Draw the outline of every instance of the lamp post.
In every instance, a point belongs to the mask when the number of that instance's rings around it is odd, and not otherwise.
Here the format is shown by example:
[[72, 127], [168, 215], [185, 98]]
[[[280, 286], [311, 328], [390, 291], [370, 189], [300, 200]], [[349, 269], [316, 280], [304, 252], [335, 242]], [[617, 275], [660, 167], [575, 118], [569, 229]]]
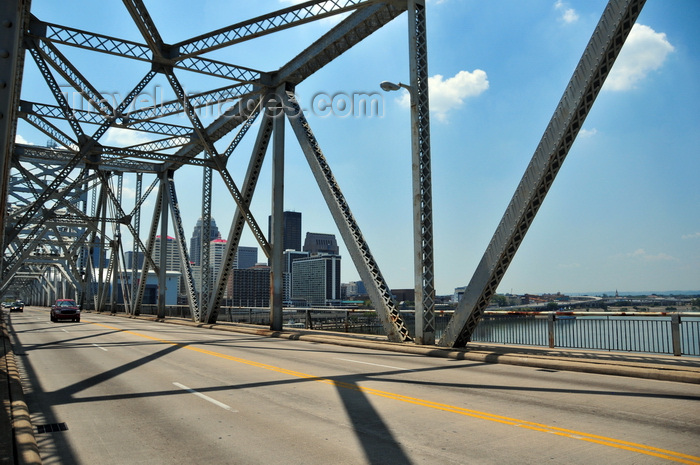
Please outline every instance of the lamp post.
[[[384, 81], [380, 83], [381, 89], [388, 92], [403, 89], [408, 90], [410, 98], [411, 118], [413, 206], [414, 266], [415, 319], [416, 329], [415, 339], [417, 344], [433, 345], [435, 341], [434, 318], [434, 298], [432, 228], [432, 214], [429, 133], [427, 94], [427, 86], [424, 91], [426, 95], [421, 97], [417, 79], [412, 78], [416, 85], [409, 85]], [[425, 102], [422, 106], [420, 100]]]

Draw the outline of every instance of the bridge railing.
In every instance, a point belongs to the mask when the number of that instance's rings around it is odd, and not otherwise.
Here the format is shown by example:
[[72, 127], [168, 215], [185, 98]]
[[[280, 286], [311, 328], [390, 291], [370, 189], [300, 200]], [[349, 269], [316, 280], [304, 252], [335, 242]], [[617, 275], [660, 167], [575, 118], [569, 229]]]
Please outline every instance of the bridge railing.
[[[478, 343], [520, 345], [559, 348], [700, 356], [700, 312], [663, 313], [644, 312], [630, 313], [594, 312], [512, 312], [486, 311], [471, 339]], [[364, 334], [383, 335], [383, 327], [374, 310], [319, 307], [315, 308], [284, 308], [284, 327], [289, 328], [300, 328]], [[221, 307], [218, 320], [224, 322], [264, 325], [270, 325], [270, 310], [266, 307]], [[436, 337], [438, 340], [452, 315], [451, 311], [436, 312]], [[166, 306], [166, 317], [191, 318], [188, 306]], [[401, 315], [409, 329], [413, 331], [415, 320], [414, 310], [402, 310]], [[156, 314], [156, 306], [142, 305], [142, 314]]]
[[700, 313], [613, 313], [573, 312], [569, 313], [549, 312], [538, 314], [500, 314], [493, 312], [485, 316], [471, 339], [476, 342], [542, 346], [546, 347], [651, 353], [700, 356]]

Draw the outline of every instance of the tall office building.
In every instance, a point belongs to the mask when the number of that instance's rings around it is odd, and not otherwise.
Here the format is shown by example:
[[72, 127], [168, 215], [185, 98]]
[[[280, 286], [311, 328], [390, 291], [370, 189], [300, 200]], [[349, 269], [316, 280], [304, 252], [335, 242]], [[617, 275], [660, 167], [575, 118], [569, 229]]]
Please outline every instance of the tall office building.
[[132, 251], [127, 251], [125, 254], [126, 266], [124, 266], [128, 269], [136, 268], [140, 270], [143, 266], [145, 256], [143, 251], [139, 251], [137, 255]]
[[265, 307], [270, 306], [270, 268], [266, 266], [253, 266], [255, 267], [244, 269], [234, 269], [228, 283], [229, 285], [227, 294], [231, 300], [231, 305], [236, 306]]
[[311, 255], [327, 254], [338, 255], [339, 253], [339, 248], [334, 234], [315, 233], [307, 232], [305, 239], [303, 250]]
[[258, 254], [258, 248], [256, 247], [239, 246], [237, 250], [236, 257], [234, 263], [234, 269], [245, 269], [253, 267], [257, 264]]
[[305, 300], [309, 306], [322, 306], [335, 305], [341, 303], [341, 283], [340, 279], [341, 269], [341, 257], [337, 255], [317, 255], [292, 261], [292, 300]]
[[289, 250], [285, 250], [284, 255], [283, 289], [284, 297], [285, 302], [292, 302], [292, 281], [293, 277], [292, 268], [292, 264], [295, 260], [308, 257], [309, 253], [308, 252]]
[[224, 256], [227, 244], [227, 241], [223, 239], [215, 239], [210, 242], [209, 257], [209, 264], [211, 271], [212, 284], [216, 283], [224, 260]]
[[346, 284], [346, 294], [348, 297], [352, 297], [360, 295], [366, 295], [367, 293], [366, 289], [362, 281], [352, 281]]
[[[283, 214], [283, 250], [301, 250], [302, 215], [301, 212], [297, 212], [285, 211]], [[268, 241], [271, 237], [271, 226], [272, 220], [270, 215], [268, 221]]]
[[[202, 233], [203, 219], [200, 217], [195, 226], [190, 242], [190, 260], [196, 265], [201, 265], [201, 251]], [[211, 218], [210, 227], [210, 234], [209, 241], [220, 238], [220, 233], [213, 217]]]
[[[180, 256], [176, 240], [173, 237], [167, 236], [166, 257], [166, 271], [181, 271], [180, 262]], [[156, 265], [159, 265], [160, 261], [161, 245], [160, 234], [156, 239], [153, 250], [152, 257]]]

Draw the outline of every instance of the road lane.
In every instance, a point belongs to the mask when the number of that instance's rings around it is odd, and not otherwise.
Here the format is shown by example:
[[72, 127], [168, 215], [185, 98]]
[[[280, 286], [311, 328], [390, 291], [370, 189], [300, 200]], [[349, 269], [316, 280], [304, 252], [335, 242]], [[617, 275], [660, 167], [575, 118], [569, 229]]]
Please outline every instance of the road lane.
[[33, 415], [67, 422], [70, 430], [44, 439], [47, 454], [72, 459], [58, 463], [191, 463], [283, 463], [349, 463], [539, 463], [544, 459], [560, 463], [700, 463], [698, 408], [700, 404], [696, 386], [684, 384], [459, 361], [254, 336], [85, 313], [82, 323], [47, 324], [48, 314], [35, 309], [11, 320], [26, 356], [27, 374], [37, 376], [28, 399]]

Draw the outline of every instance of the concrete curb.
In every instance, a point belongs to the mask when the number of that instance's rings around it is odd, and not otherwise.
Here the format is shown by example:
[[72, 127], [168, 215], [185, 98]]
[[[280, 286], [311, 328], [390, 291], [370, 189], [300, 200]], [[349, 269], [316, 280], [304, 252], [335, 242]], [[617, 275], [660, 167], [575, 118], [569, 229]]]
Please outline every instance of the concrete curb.
[[573, 359], [562, 356], [545, 356], [537, 354], [512, 354], [504, 353], [502, 348], [485, 349], [451, 349], [389, 342], [385, 340], [371, 340], [346, 335], [339, 333], [330, 335], [310, 330], [299, 331], [295, 330], [274, 331], [256, 326], [240, 324], [217, 324], [197, 323], [187, 320], [169, 318], [165, 320], [150, 316], [141, 316], [113, 315], [116, 316], [205, 328], [264, 336], [331, 344], [343, 346], [383, 350], [404, 353], [461, 360], [467, 360], [484, 363], [498, 363], [563, 371], [570, 371], [630, 377], [696, 384], [700, 384], [700, 369], [693, 370], [682, 366], [659, 366], [634, 362], [627, 362]]
[[3, 313], [1, 326], [2, 338], [2, 370], [6, 373], [2, 380], [3, 405], [8, 422], [3, 420], [2, 424], [11, 425], [11, 430], [8, 435], [5, 431], [0, 442], [2, 448], [10, 453], [10, 461], [6, 462], [20, 465], [41, 464], [42, 462], [31, 422], [29, 411], [24, 398], [19, 371], [16, 364], [6, 324], [6, 314]]

